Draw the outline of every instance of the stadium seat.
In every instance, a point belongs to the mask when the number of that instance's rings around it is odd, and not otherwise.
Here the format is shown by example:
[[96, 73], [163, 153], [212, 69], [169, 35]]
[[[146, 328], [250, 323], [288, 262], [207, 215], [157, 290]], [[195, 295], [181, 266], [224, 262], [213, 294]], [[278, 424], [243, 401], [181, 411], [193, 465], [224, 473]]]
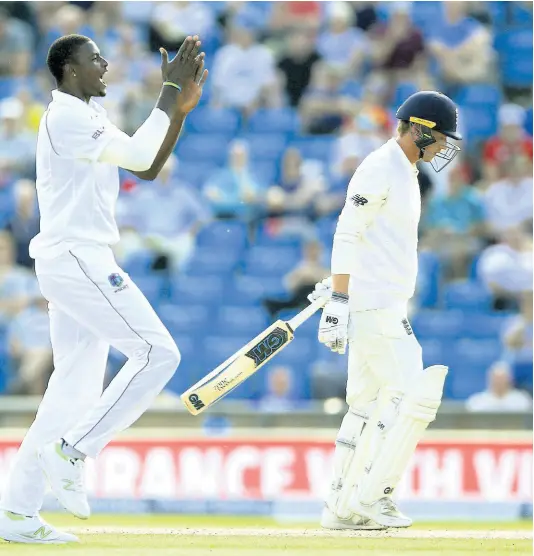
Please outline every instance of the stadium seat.
[[162, 296], [165, 278], [155, 275], [146, 275], [144, 276], [137, 276], [133, 279], [138, 288], [139, 288], [151, 304], [156, 307], [159, 303]]
[[214, 221], [201, 229], [197, 237], [197, 246], [200, 248], [207, 247], [211, 249], [228, 250], [233, 251], [243, 249], [247, 241], [247, 232], [245, 223], [240, 221], [228, 220]]
[[461, 338], [464, 315], [461, 311], [436, 311], [424, 310], [419, 312], [410, 319], [413, 330], [418, 339], [442, 339], [446, 338], [451, 339]]
[[533, 109], [531, 106], [527, 111], [526, 115], [525, 128], [528, 134], [532, 136], [533, 134]]
[[280, 247], [258, 246], [254, 246], [249, 251], [246, 258], [245, 267], [245, 272], [250, 275], [265, 275], [267, 276], [275, 274], [281, 276], [290, 271], [300, 261], [301, 253], [300, 249], [289, 246]]
[[327, 164], [329, 163], [331, 156], [332, 148], [335, 141], [335, 137], [315, 137], [311, 138], [303, 138], [297, 139], [290, 143], [290, 147], [296, 147], [301, 153], [303, 159], [312, 159], [321, 161]]
[[455, 96], [454, 100], [461, 106], [468, 105], [483, 105], [487, 110], [489, 106], [493, 106], [497, 107], [502, 101], [502, 95], [500, 90], [497, 86], [488, 84], [475, 84], [462, 87], [458, 93]]
[[204, 304], [186, 305], [179, 303], [169, 303], [161, 304], [158, 311], [163, 323], [166, 325], [172, 335], [183, 335], [187, 334], [196, 335], [205, 331], [206, 325], [210, 318], [211, 306]]
[[278, 168], [278, 160], [274, 160], [268, 159], [264, 160], [260, 159], [259, 160], [255, 160], [252, 168], [254, 175], [260, 182], [264, 187], [268, 187], [274, 185], [278, 182], [278, 177], [279, 173]]
[[398, 107], [410, 96], [415, 93], [419, 90], [415, 83], [408, 82], [404, 82], [398, 84], [394, 93], [394, 100], [393, 102], [396, 107]]
[[193, 275], [181, 275], [174, 280], [172, 288], [172, 301], [179, 304], [181, 300], [186, 299], [190, 303], [208, 304], [216, 301], [220, 301], [225, 291], [225, 287], [224, 278], [217, 276]]
[[263, 331], [269, 324], [266, 311], [260, 307], [226, 306], [219, 307], [217, 318], [217, 325], [220, 330], [230, 330], [236, 334], [249, 334], [251, 338]]
[[502, 349], [498, 342], [490, 340], [461, 339], [456, 342], [452, 350], [453, 357], [452, 358], [459, 368], [463, 368], [469, 373], [469, 369], [480, 368], [487, 370], [492, 364], [501, 357]]
[[263, 276], [238, 276], [235, 280], [233, 289], [225, 292], [225, 301], [234, 305], [258, 305], [265, 297], [272, 297], [287, 296], [287, 292], [280, 275], [270, 276]]
[[360, 81], [354, 80], [349, 80], [344, 83], [341, 88], [340, 94], [344, 96], [348, 96], [353, 98], [360, 99], [362, 94], [362, 85]]
[[247, 128], [250, 133], [282, 133], [289, 135], [298, 133], [300, 129], [300, 119], [297, 111], [293, 108], [266, 109], [261, 109], [256, 111], [249, 119]]
[[186, 121], [186, 130], [198, 133], [219, 133], [227, 135], [235, 135], [240, 127], [241, 117], [238, 111], [228, 108], [216, 108], [204, 106], [205, 107], [198, 107], [190, 113]]
[[464, 400], [473, 394], [483, 391], [486, 387], [486, 369], [476, 366], [469, 368], [450, 368], [447, 380], [447, 385], [448, 397], [458, 400]]
[[148, 250], [146, 251], [140, 252], [129, 256], [122, 265], [122, 267], [135, 281], [136, 277], [143, 276], [150, 274], [154, 257], [154, 253]]
[[219, 250], [214, 246], [207, 245], [203, 248], [197, 248], [194, 254], [187, 264], [186, 275], [190, 272], [197, 274], [215, 274], [224, 275], [233, 271], [239, 262], [241, 251], [240, 249], [232, 249], [228, 247], [223, 250]]
[[532, 50], [527, 52], [525, 51], [518, 52], [514, 57], [503, 64], [502, 71], [502, 77], [503, 81], [507, 86], [523, 88], [527, 88], [532, 86], [533, 76], [533, 61]]
[[[284, 151], [287, 144], [287, 138], [285, 134], [281, 133], [251, 133], [240, 137], [248, 143], [250, 156], [251, 160], [256, 161], [263, 160], [278, 161]], [[258, 179], [262, 179], [262, 176], [258, 174]]]
[[486, 312], [490, 309], [492, 296], [483, 286], [476, 282], [468, 281], [450, 283], [444, 287], [443, 294], [444, 307], [448, 309], [458, 309], [471, 311]]
[[474, 141], [486, 139], [495, 134], [497, 130], [497, 110], [489, 110], [484, 106], [461, 106], [459, 111], [462, 129], [469, 140]]
[[422, 348], [424, 366], [427, 367], [433, 365], [445, 364], [444, 357], [444, 353], [443, 346], [441, 342], [437, 340], [427, 340], [421, 339], [419, 342]]
[[502, 331], [506, 321], [509, 317], [505, 314], [489, 314], [465, 312], [462, 321], [461, 329], [463, 338], [480, 339], [492, 339], [498, 343]]
[[204, 162], [189, 162], [186, 160], [180, 160], [179, 162], [177, 176], [186, 183], [198, 189], [202, 189], [208, 178], [221, 168], [217, 164]]
[[423, 308], [431, 308], [436, 307], [439, 299], [439, 291], [441, 276], [441, 264], [438, 258], [434, 253], [427, 251], [423, 251], [418, 254], [418, 258], [419, 270], [417, 278], [416, 291], [416, 297], [418, 305]]
[[189, 161], [196, 161], [200, 164], [207, 162], [212, 165], [218, 165], [222, 166], [227, 160], [228, 156], [228, 146], [231, 138], [227, 135], [206, 133], [202, 134], [187, 134], [177, 145], [177, 156], [181, 159]]

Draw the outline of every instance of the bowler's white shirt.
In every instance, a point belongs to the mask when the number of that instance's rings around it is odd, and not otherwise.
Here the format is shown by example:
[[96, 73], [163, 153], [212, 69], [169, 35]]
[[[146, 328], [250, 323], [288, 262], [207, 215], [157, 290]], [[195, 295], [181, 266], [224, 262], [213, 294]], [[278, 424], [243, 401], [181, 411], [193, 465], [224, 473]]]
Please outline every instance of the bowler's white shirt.
[[418, 231], [421, 209], [421, 200], [416, 167], [411, 164], [395, 139], [391, 139], [363, 160], [350, 181], [345, 203], [339, 218], [334, 238], [331, 274], [350, 274], [349, 305], [352, 311], [386, 308], [405, 303], [414, 295], [418, 266], [417, 253]]
[[73, 96], [54, 90], [52, 94], [53, 99], [41, 120], [39, 128], [36, 153], [36, 182], [40, 216], [40, 232], [30, 243], [30, 256], [34, 258], [53, 258], [74, 246], [82, 243], [93, 243], [112, 245], [119, 241], [119, 234], [114, 215], [119, 189], [118, 166], [98, 162], [99, 156], [115, 134], [120, 132], [108, 119], [105, 110], [93, 100], [87, 103]]

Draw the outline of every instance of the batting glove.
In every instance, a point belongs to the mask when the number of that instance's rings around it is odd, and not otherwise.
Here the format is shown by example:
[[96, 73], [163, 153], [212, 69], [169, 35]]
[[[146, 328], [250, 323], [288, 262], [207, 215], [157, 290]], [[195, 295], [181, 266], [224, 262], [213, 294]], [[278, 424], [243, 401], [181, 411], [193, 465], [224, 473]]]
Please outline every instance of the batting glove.
[[313, 302], [320, 298], [324, 298], [326, 302], [329, 301], [331, 296], [332, 290], [332, 277], [328, 277], [323, 280], [315, 285], [314, 291], [307, 296], [308, 300], [311, 302]]
[[329, 348], [333, 351], [343, 355], [346, 351], [348, 334], [349, 314], [348, 296], [344, 294], [333, 292], [330, 300], [325, 306], [323, 310], [319, 325], [318, 340]]

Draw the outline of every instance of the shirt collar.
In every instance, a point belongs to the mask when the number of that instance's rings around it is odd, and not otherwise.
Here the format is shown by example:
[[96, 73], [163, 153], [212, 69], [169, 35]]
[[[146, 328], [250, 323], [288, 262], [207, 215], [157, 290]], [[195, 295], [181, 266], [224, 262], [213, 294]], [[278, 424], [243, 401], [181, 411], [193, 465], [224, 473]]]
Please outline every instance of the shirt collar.
[[418, 167], [414, 164], [412, 165], [398, 143], [395, 138], [391, 138], [388, 143], [392, 152], [401, 162], [406, 169], [412, 172], [417, 176], [419, 172]]
[[78, 108], [85, 107], [89, 107], [99, 112], [104, 112], [104, 109], [97, 103], [90, 99], [89, 103], [86, 103], [82, 100], [72, 95], [62, 92], [57, 89], [52, 90], [52, 97], [54, 101], [62, 104]]

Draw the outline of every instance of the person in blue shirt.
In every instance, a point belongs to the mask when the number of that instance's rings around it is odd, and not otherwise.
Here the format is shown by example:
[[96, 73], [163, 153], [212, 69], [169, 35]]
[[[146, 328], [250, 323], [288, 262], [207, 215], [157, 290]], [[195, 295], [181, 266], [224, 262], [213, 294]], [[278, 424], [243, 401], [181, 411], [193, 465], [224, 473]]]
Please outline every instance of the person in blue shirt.
[[491, 44], [492, 40], [491, 35], [485, 27], [473, 18], [467, 15], [468, 2], [442, 2], [443, 16], [432, 23], [432, 27], [428, 30], [429, 40], [429, 50], [437, 62], [441, 79], [447, 88], [465, 84], [492, 81], [492, 74], [494, 55]]
[[475, 188], [468, 185], [467, 175], [461, 166], [457, 166], [450, 170], [449, 177], [448, 190], [444, 193], [434, 193], [430, 198], [421, 220], [422, 246], [435, 252], [439, 255], [442, 261], [446, 278], [451, 279], [458, 279], [467, 277], [468, 267], [475, 253], [479, 251], [481, 247], [486, 228], [484, 206], [481, 196]]
[[230, 144], [228, 163], [226, 167], [215, 172], [207, 181], [204, 188], [204, 195], [209, 202], [215, 215], [220, 218], [243, 218], [248, 221], [254, 219], [259, 212], [262, 197], [260, 184], [249, 167], [249, 154], [248, 145], [243, 140], [236, 140]]

